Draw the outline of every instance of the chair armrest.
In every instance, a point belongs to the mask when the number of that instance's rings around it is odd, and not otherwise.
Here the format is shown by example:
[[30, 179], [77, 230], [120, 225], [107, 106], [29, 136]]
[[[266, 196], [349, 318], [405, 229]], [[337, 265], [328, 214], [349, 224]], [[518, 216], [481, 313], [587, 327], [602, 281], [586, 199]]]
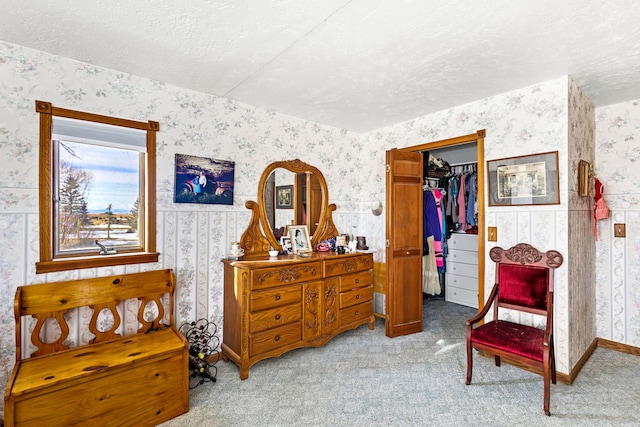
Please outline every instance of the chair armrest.
[[483, 308], [477, 315], [472, 318], [467, 320], [465, 324], [469, 327], [477, 323], [483, 319], [486, 315], [491, 307], [498, 293], [498, 289], [499, 285], [495, 284], [487, 301]]

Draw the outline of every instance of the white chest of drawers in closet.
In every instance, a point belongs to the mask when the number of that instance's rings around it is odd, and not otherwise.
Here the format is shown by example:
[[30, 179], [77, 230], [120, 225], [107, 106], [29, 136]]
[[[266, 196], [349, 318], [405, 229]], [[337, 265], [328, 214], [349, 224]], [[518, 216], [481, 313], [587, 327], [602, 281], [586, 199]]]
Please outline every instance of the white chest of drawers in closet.
[[478, 307], [478, 256], [477, 235], [473, 234], [453, 233], [448, 241], [448, 254], [446, 260], [445, 287], [445, 297], [446, 301], [476, 308]]

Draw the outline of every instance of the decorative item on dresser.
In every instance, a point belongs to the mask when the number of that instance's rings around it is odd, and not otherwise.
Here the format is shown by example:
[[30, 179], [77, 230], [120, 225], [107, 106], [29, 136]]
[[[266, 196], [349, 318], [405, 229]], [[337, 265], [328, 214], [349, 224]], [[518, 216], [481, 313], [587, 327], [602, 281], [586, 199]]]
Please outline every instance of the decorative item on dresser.
[[[188, 378], [188, 342], [174, 325], [174, 301], [175, 279], [171, 269], [18, 287], [15, 298], [16, 340], [16, 362], [5, 392], [5, 426], [131, 425], [154, 426], [189, 411]], [[33, 329], [28, 340], [23, 343], [23, 326], [28, 330]], [[47, 339], [47, 328], [53, 329], [54, 339]], [[74, 338], [74, 332], [79, 330], [81, 337]], [[131, 330], [127, 336], [120, 329]], [[77, 344], [88, 339], [87, 344]]]
[[[375, 318], [373, 314], [373, 255], [369, 253], [338, 254], [331, 251], [313, 251], [318, 244], [339, 235], [330, 215], [337, 207], [333, 204], [329, 205], [327, 185], [321, 172], [316, 168], [298, 160], [271, 163], [263, 172], [258, 189], [258, 203], [249, 200], [245, 206], [252, 210], [252, 218], [240, 241], [245, 254], [242, 260], [224, 259], [224, 316], [222, 355], [224, 361], [231, 360], [240, 368], [240, 379], [247, 379], [250, 366], [266, 358], [279, 356], [287, 351], [302, 347], [321, 346], [337, 334], [364, 324], [373, 330]], [[267, 183], [272, 182], [277, 168], [282, 168], [300, 176], [307, 175], [306, 180], [295, 179], [296, 185], [303, 181], [314, 183], [314, 196], [306, 201], [307, 219], [315, 228], [312, 238], [308, 238], [310, 251], [299, 255], [287, 254], [275, 257], [267, 255], [270, 248], [283, 251], [272, 231], [282, 224], [271, 224], [268, 219], [276, 216], [267, 213], [267, 207], [276, 204], [265, 198]], [[299, 193], [294, 185], [293, 194]]]
[[448, 253], [446, 262], [445, 283], [445, 297], [446, 301], [464, 305], [478, 309], [478, 236], [474, 234], [452, 233], [448, 241]]

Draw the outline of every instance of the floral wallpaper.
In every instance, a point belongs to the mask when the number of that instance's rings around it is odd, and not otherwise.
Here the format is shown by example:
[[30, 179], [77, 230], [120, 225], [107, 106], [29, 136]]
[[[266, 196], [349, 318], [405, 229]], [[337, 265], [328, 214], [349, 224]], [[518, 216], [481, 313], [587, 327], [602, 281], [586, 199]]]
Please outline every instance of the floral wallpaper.
[[578, 163], [583, 159], [593, 164], [595, 156], [595, 109], [592, 103], [570, 78], [569, 82], [568, 139], [568, 163], [565, 169], [568, 177], [568, 244], [564, 262], [568, 265], [568, 284], [565, 295], [554, 294], [568, 301], [567, 317], [561, 320], [572, 327], [566, 339], [569, 343], [569, 366], [575, 366], [596, 338], [595, 311], [596, 302], [595, 295], [595, 239], [593, 228], [590, 198], [578, 196]]
[[[598, 240], [596, 244], [596, 314], [597, 336], [615, 342], [640, 347], [640, 233], [638, 229], [640, 222], [640, 168], [640, 99], [599, 108], [596, 111], [595, 174], [604, 185], [604, 198], [610, 210], [609, 218], [598, 221]], [[613, 224], [626, 224], [626, 238], [614, 237]]]
[[[3, 166], [0, 170], [0, 306], [0, 386], [4, 389], [15, 360], [13, 301], [16, 288], [20, 285], [166, 268], [174, 269], [177, 281], [176, 304], [176, 324], [201, 318], [211, 319], [223, 329], [223, 272], [221, 260], [226, 254], [231, 242], [239, 239], [249, 220], [251, 212], [244, 207], [245, 200], [256, 200], [258, 180], [264, 168], [272, 161], [298, 158], [319, 168], [324, 174], [328, 184], [330, 203], [336, 203], [335, 221], [339, 230], [355, 229], [367, 235], [378, 219], [367, 210], [373, 200], [383, 200], [384, 188], [369, 189], [360, 172], [368, 168], [369, 157], [359, 135], [208, 95], [43, 53], [0, 41], [0, 159]], [[35, 263], [39, 258], [38, 187], [38, 116], [35, 110], [35, 100], [49, 101], [55, 106], [143, 121], [156, 120], [161, 124], [157, 139], [157, 249], [161, 255], [158, 263], [72, 271], [40, 275], [35, 275]], [[236, 170], [234, 202], [233, 206], [217, 205], [177, 204], [173, 202], [175, 153], [195, 155], [234, 161]]]
[[[298, 158], [321, 169], [329, 187], [329, 201], [339, 206], [333, 217], [339, 230], [366, 236], [368, 245], [377, 250], [376, 261], [384, 261], [385, 221], [385, 151], [468, 134], [486, 128], [485, 160], [548, 151], [559, 150], [561, 204], [529, 209], [485, 206], [485, 226], [498, 226], [499, 246], [507, 247], [523, 240], [541, 249], [557, 249], [567, 256], [556, 276], [557, 367], [560, 372], [569, 373], [593, 333], [593, 319], [589, 320], [594, 293], [597, 337], [640, 347], [639, 249], [640, 239], [631, 226], [638, 217], [638, 174], [633, 167], [639, 158], [640, 103], [636, 101], [595, 109], [595, 129], [590, 123], [594, 108], [569, 78], [561, 77], [363, 134], [357, 134], [154, 81], [0, 42], [0, 159], [5, 167], [0, 169], [0, 384], [4, 388], [15, 360], [13, 297], [19, 285], [173, 267], [178, 281], [176, 323], [205, 317], [223, 326], [223, 294], [222, 260], [231, 242], [239, 239], [251, 215], [243, 203], [256, 198], [258, 180], [264, 167], [272, 161]], [[35, 275], [35, 263], [38, 259], [38, 121], [34, 100], [50, 101], [55, 106], [145, 121], [160, 121], [157, 143], [157, 246], [161, 255], [159, 263]], [[173, 203], [174, 158], [177, 152], [234, 161], [236, 170], [233, 206]], [[600, 240], [595, 244], [595, 284], [590, 287], [589, 274], [575, 271], [588, 265], [591, 235], [577, 232], [586, 229], [591, 207], [586, 199], [576, 197], [574, 166], [581, 159], [595, 159], [595, 171], [605, 184], [605, 197], [612, 211], [611, 220], [599, 222]], [[612, 222], [627, 222], [627, 239], [612, 238]], [[494, 273], [489, 264], [485, 272], [488, 294]], [[383, 214], [375, 217], [370, 209], [383, 202]], [[595, 132], [595, 152], [588, 142]], [[587, 338], [574, 338], [576, 330]]]

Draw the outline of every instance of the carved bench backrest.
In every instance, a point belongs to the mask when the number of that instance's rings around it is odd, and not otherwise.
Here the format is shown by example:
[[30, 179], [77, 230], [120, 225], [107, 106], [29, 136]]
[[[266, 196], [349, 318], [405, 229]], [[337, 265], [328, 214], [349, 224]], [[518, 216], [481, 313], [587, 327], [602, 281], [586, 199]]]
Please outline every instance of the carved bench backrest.
[[[26, 357], [35, 357], [57, 352], [71, 347], [67, 341], [70, 334], [69, 321], [71, 310], [87, 307], [92, 313], [87, 325], [74, 325], [75, 328], [84, 328], [95, 337], [87, 341], [88, 344], [102, 342], [122, 337], [118, 330], [121, 325], [121, 316], [118, 310], [118, 304], [128, 301], [137, 300], [137, 317], [138, 327], [134, 329], [135, 333], [144, 333], [157, 329], [174, 325], [174, 302], [175, 278], [172, 270], [167, 269], [140, 273], [126, 274], [104, 277], [22, 286], [17, 288], [14, 305], [16, 328], [16, 360], [21, 361], [23, 353], [28, 353], [31, 346], [38, 348]], [[23, 317], [29, 317], [36, 320], [30, 336], [31, 343], [22, 343], [22, 326], [31, 328], [31, 324], [23, 323]], [[44, 338], [44, 326], [51, 321], [58, 325], [57, 337], [49, 341]], [[105, 322], [99, 323], [99, 319], [105, 315], [112, 315], [113, 321], [105, 327]]]

